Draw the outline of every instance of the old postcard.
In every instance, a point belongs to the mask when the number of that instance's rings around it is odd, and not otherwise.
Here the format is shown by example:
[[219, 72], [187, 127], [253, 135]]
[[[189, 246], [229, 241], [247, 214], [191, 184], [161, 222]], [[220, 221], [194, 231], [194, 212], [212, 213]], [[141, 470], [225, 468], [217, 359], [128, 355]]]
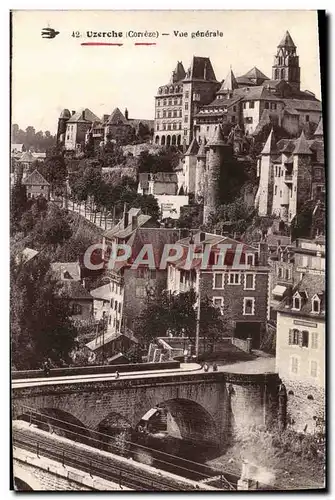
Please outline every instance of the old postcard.
[[20, 491], [277, 491], [326, 489], [325, 348], [326, 177], [321, 85], [324, 62], [326, 24], [324, 11], [22, 11], [11, 12], [11, 143], [10, 147], [11, 331], [12, 489]]

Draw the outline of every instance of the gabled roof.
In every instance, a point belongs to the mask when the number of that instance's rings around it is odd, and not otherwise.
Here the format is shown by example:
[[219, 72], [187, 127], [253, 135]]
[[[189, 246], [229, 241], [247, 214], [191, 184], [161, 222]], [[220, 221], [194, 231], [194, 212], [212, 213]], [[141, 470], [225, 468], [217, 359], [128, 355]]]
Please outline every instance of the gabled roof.
[[59, 280], [69, 280], [80, 281], [81, 277], [81, 273], [80, 266], [78, 262], [55, 262], [51, 264], [51, 269]]
[[18, 161], [21, 162], [31, 163], [35, 161], [36, 159], [30, 151], [27, 151], [23, 153]]
[[226, 144], [222, 130], [221, 126], [219, 125], [218, 125], [215, 131], [213, 136], [210, 140], [207, 145], [208, 147], [215, 146], [222, 146]]
[[303, 131], [302, 131], [300, 136], [296, 143], [295, 150], [294, 148], [293, 155], [311, 155], [312, 153]]
[[115, 238], [125, 239], [129, 237], [136, 229], [132, 229], [132, 215], [138, 215], [137, 224], [137, 228], [142, 226], [151, 219], [151, 216], [140, 213], [134, 214], [129, 211], [128, 216], [129, 221], [127, 227], [124, 226], [124, 219], [122, 219], [113, 227], [105, 231], [103, 234], [107, 239]]
[[186, 151], [185, 156], [194, 155], [196, 155], [199, 149], [199, 145], [195, 137], [194, 137], [192, 141], [189, 146], [188, 150]]
[[133, 259], [137, 257], [144, 245], [151, 243], [156, 268], [158, 269], [164, 249], [166, 244], [173, 244], [177, 242], [180, 236], [180, 232], [178, 229], [162, 228], [148, 228], [142, 227], [135, 230], [127, 242], [127, 243], [132, 249], [132, 255]]
[[192, 60], [191, 64], [187, 72], [185, 80], [196, 80], [217, 81], [210, 59], [207, 57], [202, 57], [194, 56]]
[[43, 185], [48, 186], [50, 185], [40, 173], [39, 171], [35, 169], [34, 171], [23, 180], [23, 184], [26, 185], [38, 185], [42, 186]]
[[276, 153], [276, 146], [273, 129], [272, 128], [265, 144], [263, 149], [261, 153], [263, 155], [267, 155]]
[[112, 295], [111, 294], [111, 284], [109, 283], [94, 289], [90, 291], [90, 293], [94, 299], [101, 300], [111, 300]]
[[109, 117], [107, 121], [107, 124], [118, 124], [122, 123], [124, 124], [128, 124], [128, 121], [118, 107], [116, 108], [115, 108]]
[[219, 93], [224, 93], [228, 91], [232, 91], [238, 88], [238, 83], [232, 70], [231, 68], [221, 86], [221, 87], [218, 92]]
[[255, 66], [251, 69], [245, 74], [242, 76], [251, 79], [256, 79], [256, 80], [260, 79], [265, 80], [269, 80], [269, 78], [263, 73]]
[[295, 110], [308, 111], [317, 111], [322, 112], [322, 103], [318, 100], [314, 99], [310, 100], [306, 99], [288, 99], [284, 98], [282, 100], [287, 108], [290, 108]]
[[323, 123], [322, 116], [321, 118], [318, 125], [316, 130], [314, 134], [314, 136], [315, 136], [323, 137]]
[[92, 123], [96, 121], [100, 122], [101, 120], [91, 111], [87, 108], [85, 108], [78, 111], [71, 116], [67, 122], [68, 123], [72, 123], [81, 122], [88, 123], [88, 122]]
[[296, 47], [289, 32], [287, 30], [284, 36], [281, 41], [277, 47], [280, 48], [278, 47], [296, 48]]
[[[325, 275], [314, 275], [307, 272], [301, 280], [292, 291], [292, 298], [297, 292], [303, 299], [300, 310], [292, 310], [292, 301], [289, 296], [283, 300], [278, 307], [278, 311], [285, 313], [288, 313], [296, 315], [306, 315], [315, 317], [315, 319], [324, 317], [325, 311]], [[312, 313], [312, 299], [315, 295], [316, 293], [321, 302], [321, 310], [319, 314]]]

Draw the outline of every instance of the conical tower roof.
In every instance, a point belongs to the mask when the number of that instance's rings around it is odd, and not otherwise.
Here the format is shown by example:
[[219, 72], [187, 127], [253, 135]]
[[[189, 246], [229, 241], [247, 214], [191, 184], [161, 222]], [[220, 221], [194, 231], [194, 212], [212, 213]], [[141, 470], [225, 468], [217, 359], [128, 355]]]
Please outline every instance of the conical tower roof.
[[199, 145], [195, 137], [194, 137], [185, 154], [185, 156], [191, 155], [195, 155], [197, 154], [199, 149]]
[[172, 83], [177, 82], [184, 79], [186, 75], [185, 69], [184, 68], [182, 62], [178, 61], [175, 69], [172, 73]]
[[276, 153], [276, 144], [274, 135], [273, 128], [272, 128], [265, 144], [263, 149], [261, 153], [263, 155], [268, 155]]
[[268, 80], [269, 78], [263, 73], [255, 66], [252, 68], [244, 75], [242, 76], [252, 79], [259, 79]]
[[307, 141], [303, 131], [302, 131], [300, 136], [296, 143], [295, 148], [292, 154], [295, 155], [311, 155], [312, 153], [312, 151], [310, 149]]
[[286, 32], [280, 43], [279, 42], [278, 48], [281, 47], [296, 48], [296, 47], [289, 32], [287, 30]]
[[206, 157], [205, 142], [205, 141], [200, 144], [199, 150], [197, 154], [197, 158], [199, 158]]
[[314, 134], [315, 137], [323, 137], [323, 122], [322, 118], [321, 118], [318, 125], [316, 130]]
[[221, 126], [219, 124], [217, 128], [218, 129], [216, 129], [212, 138], [209, 142], [208, 145], [209, 147], [214, 146], [223, 146], [226, 144], [224, 138], [224, 137]]
[[225, 79], [222, 84], [220, 89], [218, 93], [223, 93], [228, 91], [232, 91], [238, 88], [238, 84], [232, 69], [230, 69]]
[[115, 108], [109, 117], [109, 118], [107, 122], [109, 124], [128, 123], [125, 117], [118, 107], [116, 108]]

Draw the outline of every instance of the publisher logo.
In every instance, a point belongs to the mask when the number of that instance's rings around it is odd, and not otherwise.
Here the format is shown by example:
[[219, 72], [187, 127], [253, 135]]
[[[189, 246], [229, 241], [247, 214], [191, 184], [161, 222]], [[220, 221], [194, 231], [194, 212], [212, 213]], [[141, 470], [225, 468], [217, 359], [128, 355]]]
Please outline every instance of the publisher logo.
[[46, 38], [51, 39], [56, 37], [60, 32], [48, 27], [49, 28], [43, 28], [41, 34], [42, 38]]

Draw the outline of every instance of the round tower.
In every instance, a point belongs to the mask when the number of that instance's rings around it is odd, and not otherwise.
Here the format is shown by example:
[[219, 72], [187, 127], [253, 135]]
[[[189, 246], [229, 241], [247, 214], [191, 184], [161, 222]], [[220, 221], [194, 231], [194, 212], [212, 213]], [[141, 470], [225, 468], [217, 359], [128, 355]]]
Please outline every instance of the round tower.
[[206, 163], [205, 139], [201, 144], [199, 150], [197, 154], [196, 172], [195, 183], [195, 197], [198, 202], [203, 200], [204, 194], [205, 173]]
[[224, 151], [226, 146], [220, 124], [216, 130], [213, 137], [208, 144], [209, 151], [206, 172], [207, 170], [207, 185], [204, 194], [204, 215], [203, 220], [204, 224], [208, 223], [210, 213], [215, 211], [215, 210], [220, 203], [220, 180], [221, 166], [223, 162]]
[[57, 143], [63, 143], [65, 140], [66, 126], [67, 122], [71, 116], [71, 114], [69, 110], [68, 109], [64, 109], [61, 113], [58, 120], [57, 139]]

